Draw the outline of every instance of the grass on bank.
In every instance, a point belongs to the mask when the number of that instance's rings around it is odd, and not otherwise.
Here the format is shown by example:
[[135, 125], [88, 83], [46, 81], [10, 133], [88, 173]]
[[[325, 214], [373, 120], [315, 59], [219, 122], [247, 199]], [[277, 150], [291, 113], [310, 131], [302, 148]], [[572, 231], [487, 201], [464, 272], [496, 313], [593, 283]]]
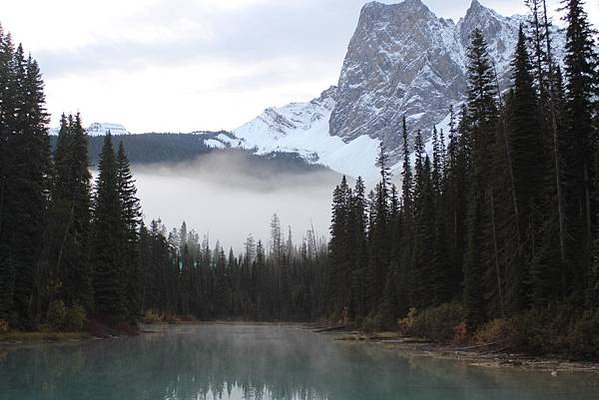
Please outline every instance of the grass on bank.
[[85, 332], [46, 332], [42, 331], [36, 332], [10, 331], [0, 335], [0, 342], [35, 343], [52, 342], [69, 341], [82, 340], [91, 337]]

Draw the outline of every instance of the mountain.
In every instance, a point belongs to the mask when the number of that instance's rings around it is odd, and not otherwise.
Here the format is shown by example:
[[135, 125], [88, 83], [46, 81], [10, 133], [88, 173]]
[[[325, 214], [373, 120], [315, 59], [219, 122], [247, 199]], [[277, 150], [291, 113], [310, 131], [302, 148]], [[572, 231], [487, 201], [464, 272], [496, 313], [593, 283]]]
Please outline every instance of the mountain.
[[[526, 16], [504, 17], [474, 0], [464, 17], [457, 22], [439, 17], [432, 13], [421, 0], [406, 0], [398, 4], [368, 3], [362, 8], [355, 33], [350, 41], [337, 86], [330, 88], [318, 98], [306, 103], [293, 103], [283, 107], [266, 109], [260, 116], [232, 132], [240, 139], [239, 146], [261, 153], [276, 150], [298, 152], [310, 162], [321, 163], [343, 174], [370, 176], [376, 175], [375, 163], [378, 144], [382, 141], [391, 154], [392, 160], [399, 163], [401, 122], [405, 114], [411, 135], [421, 129], [425, 138], [430, 137], [434, 125], [446, 129], [449, 106], [463, 102], [467, 88], [466, 55], [470, 34], [477, 27], [482, 30], [489, 45], [489, 51], [494, 60], [500, 87], [504, 89], [510, 86], [510, 65], [520, 24], [526, 22]], [[557, 34], [555, 40], [557, 51], [555, 56], [560, 57], [563, 46], [563, 34]]]
[[87, 130], [88, 134], [91, 136], [106, 135], [109, 131], [113, 135], [125, 135], [130, 133], [124, 126], [120, 124], [110, 123], [101, 123], [95, 122], [90, 125]]
[[[438, 17], [420, 0], [406, 0], [398, 4], [368, 3], [362, 8], [356, 29], [349, 43], [338, 82], [311, 101], [269, 108], [257, 117], [231, 132], [193, 132], [198, 136], [188, 143], [181, 139], [148, 136], [137, 143], [144, 148], [140, 158], [152, 161], [177, 161], [177, 155], [203, 154], [211, 150], [242, 149], [258, 156], [269, 157], [286, 153], [294, 160], [298, 157], [306, 164], [319, 164], [340, 173], [355, 177], [359, 175], [370, 181], [377, 178], [376, 160], [379, 144], [383, 143], [390, 154], [396, 177], [400, 169], [400, 136], [402, 119], [405, 114], [412, 142], [416, 130], [421, 130], [425, 139], [430, 138], [433, 126], [447, 131], [449, 106], [458, 107], [464, 101], [467, 88], [466, 55], [471, 33], [477, 27], [482, 30], [494, 61], [499, 86], [503, 90], [511, 85], [510, 61], [513, 57], [519, 26], [527, 22], [524, 16], [502, 16], [474, 0], [463, 18], [456, 22]], [[93, 123], [88, 130], [91, 136], [104, 134], [109, 130], [114, 134], [128, 134], [123, 125]], [[554, 56], [559, 60], [563, 59], [564, 34], [556, 30], [554, 34]]]
[[[127, 135], [131, 133], [122, 125], [114, 123], [102, 123], [94, 122], [87, 128], [87, 132], [89, 136], [101, 136], [106, 135], [109, 131], [113, 135]], [[49, 130], [50, 135], [58, 135], [61, 127], [54, 127]]]
[[255, 119], [233, 131], [233, 135], [240, 141], [231, 145], [251, 150], [257, 154], [266, 154], [274, 152], [297, 153], [309, 162], [321, 164], [339, 172], [353, 176], [364, 175], [372, 169], [372, 160], [376, 158], [378, 147], [378, 141], [365, 136], [346, 143], [341, 137], [329, 135], [329, 121], [333, 110], [337, 102], [337, 87], [332, 87], [321, 94], [319, 98], [315, 99], [308, 103], [293, 103], [280, 108], [269, 108]]

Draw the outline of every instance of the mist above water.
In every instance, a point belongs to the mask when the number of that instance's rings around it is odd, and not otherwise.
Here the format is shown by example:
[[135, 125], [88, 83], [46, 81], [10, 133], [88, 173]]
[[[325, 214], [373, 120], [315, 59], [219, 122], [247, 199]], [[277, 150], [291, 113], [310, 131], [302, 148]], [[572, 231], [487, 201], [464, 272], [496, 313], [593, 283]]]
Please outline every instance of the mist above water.
[[340, 176], [332, 171], [322, 169], [306, 170], [296, 167], [285, 168], [281, 162], [275, 163], [257, 159], [243, 152], [219, 152], [206, 155], [193, 162], [173, 164], [133, 165], [139, 196], [141, 200], [146, 224], [159, 217], [169, 230], [186, 221], [188, 229], [194, 229], [201, 235], [208, 234], [212, 246], [218, 239], [227, 250], [231, 246], [238, 252], [249, 234], [268, 243], [270, 235], [270, 221], [275, 212], [280, 218], [282, 231], [286, 233], [290, 225], [294, 238], [294, 243], [299, 244], [306, 231], [313, 226], [317, 236], [328, 236], [330, 222], [332, 191], [340, 180]]

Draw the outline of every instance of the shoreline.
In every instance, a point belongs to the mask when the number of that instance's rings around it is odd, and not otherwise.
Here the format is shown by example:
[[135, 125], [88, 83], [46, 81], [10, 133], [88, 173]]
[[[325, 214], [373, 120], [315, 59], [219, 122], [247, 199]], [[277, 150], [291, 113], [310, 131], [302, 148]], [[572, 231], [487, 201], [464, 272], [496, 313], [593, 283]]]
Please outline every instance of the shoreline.
[[549, 355], [541, 356], [533, 356], [507, 352], [500, 349], [493, 348], [489, 345], [463, 346], [434, 343], [418, 338], [401, 336], [398, 332], [385, 332], [369, 333], [344, 327], [336, 327], [311, 324], [305, 324], [306, 329], [319, 334], [329, 336], [338, 341], [375, 344], [389, 351], [395, 351], [410, 356], [428, 357], [437, 359], [454, 360], [464, 362], [469, 365], [484, 368], [510, 368], [525, 371], [547, 372], [554, 376], [563, 373], [578, 373], [599, 374], [599, 362], [587, 361], [573, 361]]
[[96, 338], [85, 332], [66, 332], [36, 331], [28, 332], [15, 331], [0, 335], [0, 349], [5, 349], [20, 348], [29, 346], [46, 345], [73, 344], [86, 342]]
[[[351, 343], [367, 343], [379, 346], [385, 350], [398, 352], [405, 355], [457, 361], [464, 362], [469, 365], [484, 368], [509, 368], [524, 371], [546, 372], [556, 376], [561, 373], [576, 373], [599, 374], [599, 362], [589, 361], [574, 361], [549, 355], [537, 356], [507, 352], [489, 345], [463, 346], [434, 343], [418, 338], [401, 336], [398, 332], [380, 332], [370, 333], [343, 326], [332, 326], [313, 323], [272, 322], [227, 321], [184, 321], [186, 322], [139, 324], [139, 335], [148, 335], [160, 333], [160, 329], [152, 331], [152, 326], [161, 327], [199, 325], [295, 325], [314, 333], [331, 337], [333, 340]], [[41, 345], [75, 344], [110, 338], [117, 339], [128, 335], [97, 337], [85, 332], [13, 332], [8, 334], [0, 335], [0, 349], [7, 349]]]

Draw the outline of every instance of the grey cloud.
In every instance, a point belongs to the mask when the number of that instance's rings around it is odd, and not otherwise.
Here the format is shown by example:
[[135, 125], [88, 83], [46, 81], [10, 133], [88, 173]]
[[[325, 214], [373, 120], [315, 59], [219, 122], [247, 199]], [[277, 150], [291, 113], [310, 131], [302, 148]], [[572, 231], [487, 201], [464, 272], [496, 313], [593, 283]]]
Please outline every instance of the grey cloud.
[[[333, 0], [324, 4], [316, 0], [269, 3], [238, 11], [211, 15], [208, 24], [214, 32], [210, 39], [202, 39], [201, 26], [189, 32], [188, 36], [164, 43], [150, 44], [130, 40], [108, 41], [69, 51], [44, 51], [35, 55], [40, 62], [47, 76], [52, 77], [70, 73], [89, 73], [107, 69], [126, 70], [147, 65], [176, 65], [206, 61], [221, 60], [242, 64], [251, 64], [271, 59], [298, 58], [308, 66], [313, 58], [321, 63], [340, 64], [363, 0]], [[173, 26], [201, 13], [187, 2], [179, 0], [152, 10], [145, 10], [133, 20], [132, 24], [159, 25], [166, 27]]]

